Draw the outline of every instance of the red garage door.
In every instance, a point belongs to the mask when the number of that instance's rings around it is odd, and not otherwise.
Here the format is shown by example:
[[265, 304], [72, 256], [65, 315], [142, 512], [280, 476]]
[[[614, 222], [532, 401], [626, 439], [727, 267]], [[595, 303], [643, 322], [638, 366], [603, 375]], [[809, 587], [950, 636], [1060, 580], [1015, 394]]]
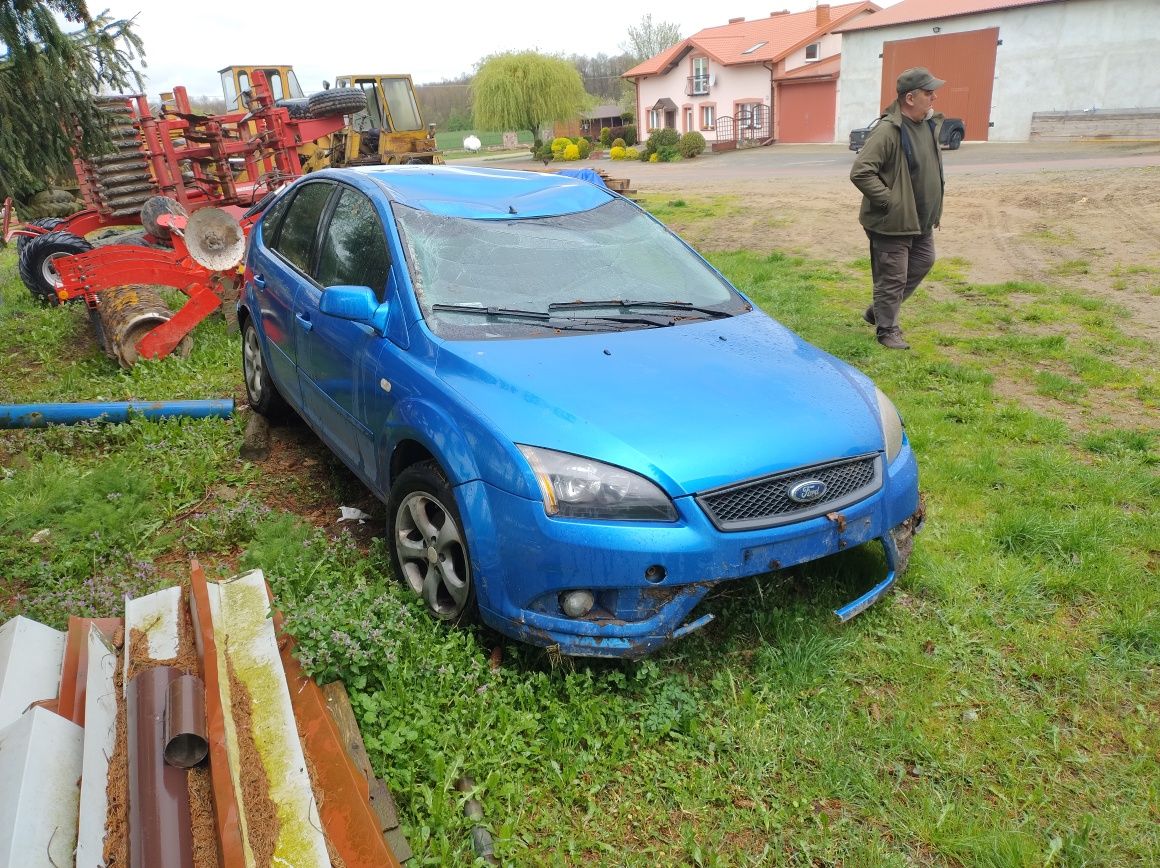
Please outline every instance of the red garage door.
[[988, 29], [886, 42], [883, 46], [882, 105], [886, 106], [895, 99], [895, 85], [898, 75], [907, 68], [921, 66], [929, 68], [933, 74], [948, 82], [939, 92], [935, 106], [944, 116], [963, 118], [967, 140], [988, 140], [989, 122], [999, 28]]
[[778, 141], [789, 143], [829, 143], [834, 141], [836, 106], [836, 83], [831, 81], [794, 83], [782, 82], [778, 89], [779, 104], [776, 108], [778, 119]]

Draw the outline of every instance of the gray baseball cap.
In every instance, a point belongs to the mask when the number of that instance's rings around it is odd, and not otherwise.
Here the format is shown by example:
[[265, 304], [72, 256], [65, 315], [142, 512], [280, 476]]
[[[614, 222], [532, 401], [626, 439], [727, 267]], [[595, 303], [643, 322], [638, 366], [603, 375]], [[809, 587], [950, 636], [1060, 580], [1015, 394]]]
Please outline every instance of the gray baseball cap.
[[923, 67], [915, 67], [902, 71], [897, 80], [897, 93], [902, 94], [917, 90], [935, 90], [943, 86], [946, 82], [933, 76], [929, 70]]

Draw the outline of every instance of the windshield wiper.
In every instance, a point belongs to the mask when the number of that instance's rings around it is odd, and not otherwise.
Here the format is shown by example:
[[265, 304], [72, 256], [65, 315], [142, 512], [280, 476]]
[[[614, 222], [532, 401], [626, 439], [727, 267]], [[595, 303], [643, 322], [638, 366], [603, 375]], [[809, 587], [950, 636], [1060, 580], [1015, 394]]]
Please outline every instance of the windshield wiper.
[[702, 313], [715, 318], [729, 317], [734, 315], [728, 312], [706, 307], [696, 306], [688, 302], [676, 301], [653, 301], [620, 299], [602, 300], [559, 302], [548, 304], [548, 311], [561, 310], [577, 310], [615, 307], [623, 309], [644, 308], [657, 308], [667, 310], [678, 310]]
[[559, 329], [592, 331], [594, 326], [612, 323], [618, 325], [630, 325], [639, 324], [655, 327], [665, 325], [656, 320], [643, 317], [609, 316], [561, 316], [548, 312], [498, 307], [485, 307], [467, 304], [451, 304], [439, 303], [431, 306], [432, 311], [470, 314], [492, 318], [528, 320], [546, 324], [550, 328]]
[[552, 318], [550, 314], [545, 312], [497, 307], [487, 307], [465, 304], [440, 304], [430, 306], [433, 311], [443, 311], [472, 314], [493, 317], [528, 319], [540, 321], [546, 321]]

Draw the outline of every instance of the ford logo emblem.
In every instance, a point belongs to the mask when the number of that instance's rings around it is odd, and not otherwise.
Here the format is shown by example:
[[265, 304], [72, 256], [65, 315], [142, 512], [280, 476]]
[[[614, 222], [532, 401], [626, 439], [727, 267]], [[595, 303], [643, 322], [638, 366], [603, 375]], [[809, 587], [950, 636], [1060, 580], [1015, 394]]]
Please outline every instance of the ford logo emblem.
[[818, 479], [810, 479], [798, 483], [789, 489], [788, 496], [795, 502], [804, 504], [815, 502], [825, 495], [828, 489], [827, 483]]

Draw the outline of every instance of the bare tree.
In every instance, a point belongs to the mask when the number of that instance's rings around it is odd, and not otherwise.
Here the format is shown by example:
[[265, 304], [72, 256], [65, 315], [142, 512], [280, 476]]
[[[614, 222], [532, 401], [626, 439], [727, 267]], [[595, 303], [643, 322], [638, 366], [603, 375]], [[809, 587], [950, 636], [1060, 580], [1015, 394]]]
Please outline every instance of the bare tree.
[[669, 22], [653, 21], [651, 13], [643, 14], [638, 25], [628, 27], [628, 41], [620, 46], [623, 51], [633, 56], [634, 62], [638, 63], [656, 55], [682, 41], [679, 25]]

